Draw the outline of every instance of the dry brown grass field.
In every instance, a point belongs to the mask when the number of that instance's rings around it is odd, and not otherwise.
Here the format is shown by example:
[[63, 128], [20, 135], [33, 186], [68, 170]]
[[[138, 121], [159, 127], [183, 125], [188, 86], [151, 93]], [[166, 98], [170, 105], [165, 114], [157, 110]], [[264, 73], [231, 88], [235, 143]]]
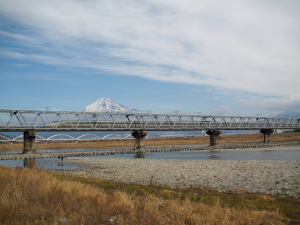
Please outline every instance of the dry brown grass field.
[[[85, 184], [58, 176], [50, 172], [36, 169], [16, 168], [0, 167], [0, 224], [28, 225], [35, 224], [82, 224], [86, 225], [105, 224], [117, 224], [121, 225], [128, 224], [153, 225], [202, 224], [227, 225], [242, 224], [269, 225], [286, 224], [287, 219], [280, 211], [253, 210], [245, 208], [239, 208], [222, 206], [218, 200], [210, 206], [202, 202], [193, 202], [186, 198], [185, 199], [180, 197], [171, 199], [162, 198], [142, 191], [136, 191], [131, 194], [116, 190], [106, 190], [90, 184]], [[163, 192], [171, 194], [170, 189]]]
[[[43, 142], [36, 142], [36, 149], [44, 149], [59, 148], [63, 149], [80, 148], [91, 148], [114, 147], [130, 147], [134, 146], [134, 139], [129, 139], [127, 140], [112, 140], [88, 141], [72, 142], [51, 142], [47, 143]], [[202, 136], [200, 137], [164, 138], [153, 138], [145, 139], [145, 146], [153, 146], [176, 145], [190, 145], [205, 144], [209, 144], [209, 136]], [[244, 143], [259, 142], [263, 142], [263, 134], [248, 134], [246, 135], [221, 135], [219, 141], [220, 144], [225, 143]], [[272, 134], [272, 142], [285, 141], [300, 141], [300, 132], [296, 133], [290, 133]], [[0, 145], [0, 150], [11, 149], [22, 149], [24, 144], [20, 143], [15, 143], [13, 144], [8, 143]]]

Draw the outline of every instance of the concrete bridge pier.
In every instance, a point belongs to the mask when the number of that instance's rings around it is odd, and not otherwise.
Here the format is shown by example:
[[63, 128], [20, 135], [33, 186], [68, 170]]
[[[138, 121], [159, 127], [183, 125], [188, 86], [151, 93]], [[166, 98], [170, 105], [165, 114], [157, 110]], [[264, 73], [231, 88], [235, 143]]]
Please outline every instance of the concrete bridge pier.
[[145, 131], [134, 131], [133, 133], [132, 131], [132, 136], [135, 137], [135, 148], [134, 146], [135, 151], [139, 152], [143, 152], [141, 151], [145, 150], [144, 141], [144, 137], [149, 133]]
[[271, 142], [272, 138], [271, 140], [271, 134], [274, 133], [274, 129], [261, 129], [260, 132], [261, 133], [264, 135], [264, 141], [262, 141], [266, 143], [267, 142]]
[[36, 131], [24, 131], [24, 145], [23, 154], [34, 154], [36, 153], [35, 144]]
[[214, 146], [218, 145], [219, 137], [219, 135], [223, 132], [219, 130], [209, 130], [205, 133], [208, 134], [210, 137], [210, 146]]
[[24, 167], [29, 168], [36, 168], [36, 158], [25, 158], [24, 161]]

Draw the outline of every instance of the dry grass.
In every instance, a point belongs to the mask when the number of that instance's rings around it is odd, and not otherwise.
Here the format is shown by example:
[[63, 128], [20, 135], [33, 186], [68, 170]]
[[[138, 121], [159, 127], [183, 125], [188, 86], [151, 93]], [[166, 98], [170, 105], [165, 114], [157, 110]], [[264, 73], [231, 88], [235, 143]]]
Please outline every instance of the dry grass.
[[[149, 225], [168, 224], [256, 224], [283, 224], [284, 217], [280, 212], [257, 211], [246, 209], [236, 209], [227, 207], [223, 207], [217, 202], [212, 206], [179, 199], [167, 200], [146, 194], [142, 196], [136, 193], [130, 194], [118, 191], [107, 191], [88, 185], [76, 182], [59, 180], [52, 174], [46, 171], [18, 168], [10, 168], [0, 167], [0, 224], [59, 224], [67, 220], [69, 224], [145, 224]], [[164, 194], [171, 195], [172, 193], [164, 190]]]

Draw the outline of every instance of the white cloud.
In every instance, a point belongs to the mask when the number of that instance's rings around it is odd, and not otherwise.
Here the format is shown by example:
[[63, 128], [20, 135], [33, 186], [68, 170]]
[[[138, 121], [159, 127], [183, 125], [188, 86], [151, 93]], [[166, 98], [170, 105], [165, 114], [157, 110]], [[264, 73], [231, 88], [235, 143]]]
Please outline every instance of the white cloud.
[[240, 99], [238, 100], [240, 104], [240, 105], [256, 109], [264, 110], [277, 111], [275, 112], [290, 111], [299, 111], [300, 109], [300, 93], [295, 93], [297, 94], [291, 94], [286, 97], [279, 99], [267, 99], [262, 101], [254, 102], [248, 102], [250, 101], [244, 99]]
[[[79, 67], [113, 74], [139, 76], [151, 79], [168, 82], [188, 83], [212, 86], [220, 88], [248, 91], [254, 93], [283, 96], [298, 92], [300, 84], [299, 74], [300, 70], [300, 32], [299, 27], [300, 16], [299, 12], [300, 2], [291, 0], [283, 1], [238, 1], [234, 0], [224, 1], [190, 1], [150, 0], [141, 2], [125, 1], [83, 1], [67, 0], [63, 1], [5, 0], [0, 0], [0, 14], [23, 28], [12, 26], [8, 29], [2, 23], [2, 30], [0, 36], [6, 38], [5, 45], [1, 49], [2, 55], [6, 57], [30, 60], [44, 64], [65, 67]], [[18, 48], [11, 48], [9, 42], [18, 43]]]
[[215, 114], [222, 114], [226, 115], [231, 114], [233, 110], [229, 107], [227, 106], [219, 106], [221, 107], [212, 110], [212, 113]]

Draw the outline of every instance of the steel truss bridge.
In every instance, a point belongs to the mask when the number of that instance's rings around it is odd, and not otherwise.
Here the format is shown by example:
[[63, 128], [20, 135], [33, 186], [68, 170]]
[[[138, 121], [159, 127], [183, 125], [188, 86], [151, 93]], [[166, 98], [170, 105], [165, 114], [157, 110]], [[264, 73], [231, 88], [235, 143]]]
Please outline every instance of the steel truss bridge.
[[149, 131], [184, 130], [243, 130], [276, 129], [295, 129], [300, 128], [300, 118], [286, 118], [264, 117], [259, 116], [251, 117], [239, 115], [235, 116], [213, 115], [195, 115], [171, 114], [133, 113], [124, 113], [78, 112], [56, 111], [43, 111], [21, 110], [0, 110], [0, 131], [23, 131], [27, 130], [44, 131], [138, 131], [145, 130]]

